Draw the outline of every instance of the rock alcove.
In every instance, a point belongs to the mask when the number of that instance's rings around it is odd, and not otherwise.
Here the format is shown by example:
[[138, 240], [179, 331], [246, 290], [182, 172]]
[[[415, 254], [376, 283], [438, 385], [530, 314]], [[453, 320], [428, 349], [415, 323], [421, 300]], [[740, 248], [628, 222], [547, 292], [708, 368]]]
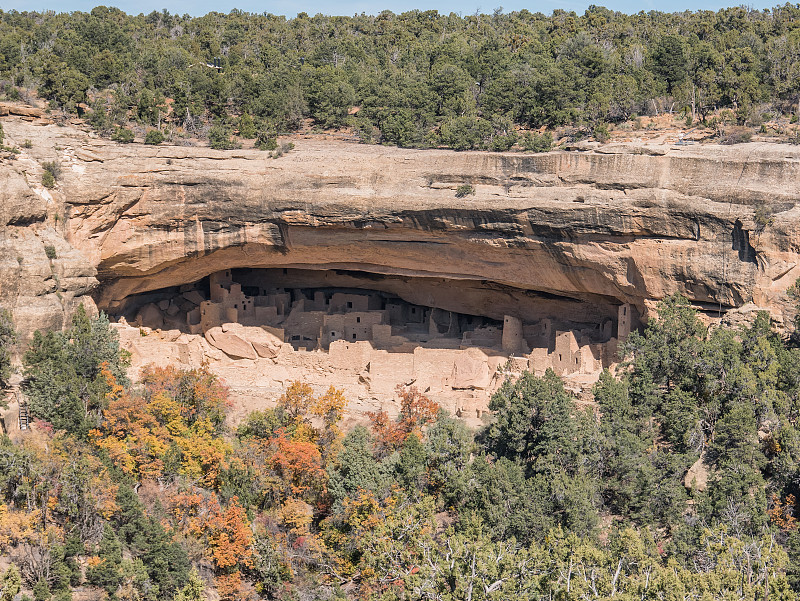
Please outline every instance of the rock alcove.
[[336, 346], [366, 343], [372, 349], [394, 353], [414, 353], [417, 348], [464, 351], [478, 348], [487, 355], [528, 358], [535, 370], [551, 367], [561, 374], [593, 373], [615, 361], [616, 342], [639, 323], [635, 308], [598, 297], [595, 302], [521, 289], [485, 280], [409, 277], [348, 270], [319, 270], [282, 267], [227, 269], [210, 274], [195, 282], [131, 295], [109, 308], [113, 318], [137, 327], [203, 337], [210, 345], [234, 359], [276, 358], [280, 347], [287, 344], [294, 351], [330, 351]]

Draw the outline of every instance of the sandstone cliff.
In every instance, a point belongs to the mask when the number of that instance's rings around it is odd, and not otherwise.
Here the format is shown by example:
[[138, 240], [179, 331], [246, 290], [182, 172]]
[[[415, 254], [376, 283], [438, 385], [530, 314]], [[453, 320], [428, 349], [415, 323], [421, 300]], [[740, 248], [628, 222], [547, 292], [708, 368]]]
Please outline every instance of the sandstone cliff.
[[[71, 127], [58, 127], [26, 114], [3, 120], [8, 144], [26, 146], [19, 155], [6, 154], [0, 163], [0, 304], [10, 308], [24, 337], [41, 327], [61, 327], [80, 301], [119, 315], [160, 298], [167, 287], [177, 295], [217, 271], [239, 268], [274, 268], [285, 275], [287, 286], [377, 290], [422, 307], [497, 320], [512, 318], [529, 323], [544, 318], [611, 328], [628, 303], [644, 317], [655, 300], [678, 290], [712, 315], [748, 303], [770, 308], [779, 321], [792, 315], [784, 290], [798, 278], [800, 148], [752, 143], [733, 147], [614, 145], [538, 155], [409, 150], [299, 139], [293, 151], [275, 160], [258, 150], [218, 151], [197, 147], [118, 145]], [[121, 323], [118, 331], [139, 365], [153, 360], [191, 366], [209, 360], [232, 387], [242, 412], [276, 397], [290, 380], [301, 378], [322, 389], [335, 382], [354, 402], [355, 412], [382, 407], [392, 411], [390, 400], [396, 384], [421, 383], [449, 410], [479, 421], [512, 353], [452, 347], [409, 349], [405, 355], [354, 345], [345, 355], [294, 352], [289, 344], [253, 361], [224, 354], [199, 335], [173, 330], [145, 337]], [[574, 329], [570, 351], [575, 390], [586, 389], [597, 375], [580, 357], [612, 351], [577, 345]], [[513, 362], [512, 369], [540, 369], [561, 358], [560, 349], [541, 348]], [[62, 171], [55, 189], [42, 188], [43, 163], [57, 160]], [[473, 185], [474, 193], [458, 199], [455, 192], [461, 184]]]
[[[2, 300], [11, 305], [23, 330], [59, 324], [75, 298], [92, 292], [100, 307], [111, 310], [129, 295], [195, 280], [219, 269], [233, 267], [297, 267], [398, 275], [411, 282], [403, 292], [409, 300], [456, 311], [500, 317], [522, 303], [570, 299], [589, 307], [631, 302], [644, 312], [648, 301], [679, 290], [701, 306], [724, 309], [750, 302], [784, 311], [783, 291], [800, 275], [797, 265], [799, 211], [794, 201], [800, 190], [800, 148], [768, 145], [656, 147], [612, 145], [585, 152], [558, 152], [536, 155], [411, 150], [299, 140], [294, 151], [276, 160], [259, 151], [215, 151], [206, 148], [124, 145], [97, 139], [72, 127], [41, 126], [13, 117], [4, 120], [9, 143], [31, 140], [33, 147], [2, 166]], [[64, 171], [53, 192], [41, 188], [41, 162], [58, 159]], [[462, 183], [472, 183], [476, 194], [457, 199], [453, 192]], [[54, 246], [56, 259], [47, 259], [44, 246]]]

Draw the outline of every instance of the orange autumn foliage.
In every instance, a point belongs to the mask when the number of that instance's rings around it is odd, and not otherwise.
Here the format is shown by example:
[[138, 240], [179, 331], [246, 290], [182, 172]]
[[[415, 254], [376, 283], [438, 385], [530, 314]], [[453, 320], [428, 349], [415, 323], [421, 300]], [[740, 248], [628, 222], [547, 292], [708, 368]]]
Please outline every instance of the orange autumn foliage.
[[109, 388], [106, 398], [107, 407], [103, 412], [103, 427], [90, 431], [90, 440], [99, 448], [107, 452], [112, 461], [127, 474], [137, 475], [143, 478], [155, 478], [161, 476], [163, 471], [163, 463], [162, 458], [168, 448], [169, 434], [165, 427], [159, 423], [140, 399], [132, 396], [117, 382], [105, 363], [100, 371]]
[[399, 420], [402, 427], [407, 433], [416, 432], [420, 432], [423, 427], [435, 420], [439, 410], [439, 405], [421, 393], [414, 387], [404, 390], [400, 387], [397, 388], [401, 399], [401, 408]]
[[205, 525], [210, 553], [217, 569], [230, 574], [241, 566], [251, 566], [252, 552], [252, 530], [244, 509], [239, 503], [237, 497], [233, 497], [227, 508], [222, 510], [217, 506], [210, 514]]
[[[161, 394], [175, 402], [180, 417], [188, 424], [192, 424], [199, 419], [204, 417], [217, 427], [224, 419], [225, 410], [231, 406], [227, 387], [222, 384], [217, 377], [205, 367], [189, 370], [180, 370], [171, 365], [166, 367], [147, 366], [142, 370], [141, 381], [144, 388], [144, 397], [148, 402]], [[175, 413], [169, 413], [162, 418], [174, 417]]]
[[170, 513], [180, 532], [204, 540], [209, 558], [213, 563], [216, 573], [215, 580], [220, 598], [233, 601], [251, 598], [252, 590], [248, 585], [242, 582], [241, 568], [251, 568], [253, 564], [253, 535], [251, 525], [244, 509], [235, 495], [226, 507], [221, 506], [216, 495], [197, 488], [191, 490], [175, 493], [169, 496], [167, 504]]
[[409, 434], [413, 433], [421, 437], [423, 427], [435, 420], [439, 410], [439, 405], [421, 393], [414, 387], [407, 389], [398, 386], [397, 390], [401, 401], [401, 409], [397, 420], [393, 422], [385, 411], [371, 412], [366, 413], [371, 422], [372, 430], [375, 435], [377, 444], [387, 453], [400, 448]]
[[401, 447], [407, 434], [400, 423], [392, 420], [386, 411], [381, 410], [376, 412], [365, 412], [370, 421], [372, 430], [375, 436], [377, 445], [383, 449], [386, 454]]
[[125, 472], [143, 479], [157, 479], [164, 475], [164, 457], [173, 446], [180, 452], [181, 474], [216, 488], [229, 451], [228, 445], [218, 435], [217, 431], [224, 417], [224, 410], [229, 404], [226, 388], [206, 369], [183, 371], [173, 367], [159, 368], [146, 367], [143, 371], [142, 378], [144, 389], [140, 395], [130, 393], [117, 384], [112, 373], [105, 365], [102, 372], [109, 389], [101, 427], [90, 432], [90, 440], [109, 455], [113, 462]]
[[196, 536], [200, 536], [204, 533], [208, 513], [207, 498], [196, 489], [192, 491], [177, 492], [169, 496], [167, 504], [170, 513], [179, 531]]
[[255, 593], [250, 585], [242, 581], [241, 572], [237, 572], [230, 574], [220, 574], [215, 577], [215, 585], [218, 593], [222, 601], [251, 601], [259, 598]]
[[283, 430], [279, 430], [274, 437], [266, 441], [272, 467], [284, 485], [288, 487], [291, 496], [302, 495], [312, 490], [323, 490], [326, 475], [320, 450], [315, 443], [289, 438]]
[[789, 494], [784, 503], [777, 494], [773, 494], [771, 499], [772, 503], [772, 507], [767, 512], [770, 518], [770, 521], [784, 531], [790, 531], [798, 528], [798, 522], [794, 515], [796, 510], [797, 503], [794, 495]]
[[293, 419], [301, 419], [307, 415], [316, 401], [312, 387], [305, 382], [295, 381], [290, 383], [285, 392], [278, 401], [278, 405], [284, 408], [287, 414]]
[[18, 511], [11, 511], [6, 504], [0, 504], [0, 552], [6, 552], [12, 547], [18, 545], [34, 536], [37, 531], [37, 527], [41, 521], [41, 513], [38, 509], [30, 512]]

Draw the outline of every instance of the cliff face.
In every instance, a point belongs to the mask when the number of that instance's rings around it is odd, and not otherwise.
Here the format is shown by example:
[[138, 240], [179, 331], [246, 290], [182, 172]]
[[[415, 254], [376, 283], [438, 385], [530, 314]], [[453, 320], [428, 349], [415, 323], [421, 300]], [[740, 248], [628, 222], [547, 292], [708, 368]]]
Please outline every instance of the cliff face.
[[[296, 149], [276, 160], [259, 151], [214, 151], [207, 148], [125, 145], [99, 140], [71, 127], [39, 126], [14, 118], [3, 120], [8, 140], [19, 145], [28, 138], [34, 146], [1, 166], [0, 301], [11, 306], [23, 331], [60, 324], [75, 302], [91, 294], [99, 307], [114, 312], [132, 295], [195, 281], [218, 270], [241, 267], [276, 267], [336, 270], [354, 279], [391, 276], [384, 285], [410, 302], [494, 318], [547, 307], [579, 312], [582, 318], [613, 314], [612, 307], [627, 301], [646, 314], [648, 303], [678, 290], [708, 309], [735, 307], [751, 301], [781, 314], [787, 309], [784, 291], [800, 274], [797, 263], [800, 234], [800, 148], [772, 145], [653, 147], [618, 145], [591, 150], [530, 155], [420, 151], [309, 140], [296, 141]], [[42, 161], [58, 159], [63, 167], [57, 188], [52, 193], [41, 188]], [[476, 193], [456, 199], [456, 187], [469, 182]]]

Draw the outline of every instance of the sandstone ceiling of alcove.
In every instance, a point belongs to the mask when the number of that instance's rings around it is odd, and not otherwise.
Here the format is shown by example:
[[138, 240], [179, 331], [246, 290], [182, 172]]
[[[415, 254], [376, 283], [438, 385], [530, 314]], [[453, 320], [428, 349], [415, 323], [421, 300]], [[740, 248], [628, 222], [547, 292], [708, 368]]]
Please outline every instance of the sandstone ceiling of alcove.
[[[800, 190], [800, 150], [788, 146], [688, 147], [677, 149], [622, 145], [586, 152], [560, 152], [536, 155], [411, 150], [300, 139], [295, 150], [276, 160], [259, 151], [215, 151], [204, 148], [121, 145], [90, 138], [78, 130], [10, 122], [5, 130], [18, 138], [37, 136], [27, 164], [24, 158], [11, 168], [34, 182], [37, 162], [58, 154], [66, 169], [54, 202], [63, 204], [66, 226], [60, 233], [97, 271], [96, 299], [101, 307], [111, 307], [128, 295], [194, 281], [214, 271], [232, 267], [290, 267], [349, 270], [414, 278], [459, 280], [472, 289], [482, 286], [542, 292], [587, 301], [632, 302], [644, 309], [645, 302], [679, 290], [696, 302], [734, 306], [750, 301], [782, 308], [784, 291], [797, 276], [798, 211], [794, 204]], [[759, 206], [771, 223], [759, 233], [753, 213]], [[455, 188], [471, 182], [477, 193], [458, 200]]]

